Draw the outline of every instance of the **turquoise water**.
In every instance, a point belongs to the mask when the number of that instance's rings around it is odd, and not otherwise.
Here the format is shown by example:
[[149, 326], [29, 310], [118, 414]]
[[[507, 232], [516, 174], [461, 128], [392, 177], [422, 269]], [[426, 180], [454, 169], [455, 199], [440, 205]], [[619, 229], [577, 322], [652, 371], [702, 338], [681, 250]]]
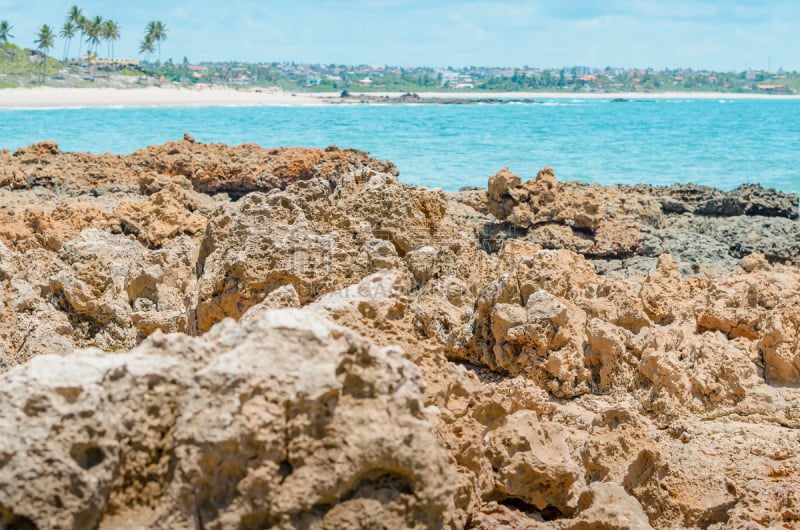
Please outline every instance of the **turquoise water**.
[[504, 166], [525, 177], [533, 177], [541, 166], [554, 166], [558, 178], [603, 183], [637, 183], [666, 184], [689, 181], [728, 189], [744, 182], [756, 182], [787, 191], [800, 191], [800, 100], [668, 100], [613, 102], [606, 100], [560, 100], [529, 104], [451, 106], [447, 105], [343, 106], [301, 107], [102, 108], [27, 110], [0, 110], [0, 147], [16, 148], [45, 139], [56, 140], [63, 150], [128, 153], [145, 146], [182, 138], [185, 131], [204, 142], [246, 143], [253, 142], [269, 147], [285, 145], [351, 147], [367, 151], [376, 157], [392, 160], [399, 167], [402, 181], [453, 190], [467, 185], [485, 187], [488, 177]]

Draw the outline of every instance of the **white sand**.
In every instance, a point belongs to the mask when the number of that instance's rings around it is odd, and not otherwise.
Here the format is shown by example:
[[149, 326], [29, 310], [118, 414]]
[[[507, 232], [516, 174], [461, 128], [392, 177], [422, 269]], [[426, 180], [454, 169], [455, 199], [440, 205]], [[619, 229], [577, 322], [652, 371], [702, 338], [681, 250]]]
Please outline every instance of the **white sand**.
[[289, 93], [271, 90], [255, 91], [241, 91], [220, 87], [193, 88], [189, 89], [167, 86], [160, 88], [156, 87], [123, 89], [105, 88], [63, 88], [45, 87], [4, 89], [0, 90], [0, 108], [58, 108], [62, 107], [169, 106], [198, 106], [307, 105], [318, 105], [323, 103], [318, 99], [306, 94], [293, 95]]
[[[294, 94], [273, 89], [236, 90], [222, 87], [179, 88], [171, 86], [159, 87], [120, 89], [108, 88], [60, 88], [48, 87], [0, 89], [0, 108], [112, 107], [119, 106], [307, 106], [326, 104], [339, 97], [339, 93]], [[422, 98], [492, 98], [531, 99], [611, 99], [615, 98], [638, 99], [800, 99], [800, 95], [782, 95], [715, 93], [616, 93], [612, 94], [519, 92], [501, 93], [458, 92], [448, 93], [418, 93]], [[402, 93], [370, 93], [374, 96], [398, 96]], [[359, 93], [354, 93], [353, 97], [358, 97]]]

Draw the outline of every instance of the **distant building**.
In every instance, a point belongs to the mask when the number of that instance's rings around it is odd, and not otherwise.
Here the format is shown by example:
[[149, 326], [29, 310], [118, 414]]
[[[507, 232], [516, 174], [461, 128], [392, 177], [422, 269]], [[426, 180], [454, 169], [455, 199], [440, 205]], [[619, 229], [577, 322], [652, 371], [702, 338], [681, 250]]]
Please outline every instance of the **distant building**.
[[368, 87], [372, 86], [373, 82], [369, 77], [357, 81], [359, 82], [358, 83], [358, 84], [363, 87]]
[[751, 68], [746, 71], [746, 75], [745, 77], [747, 81], [755, 81], [757, 77], [756, 72], [755, 70]]
[[786, 86], [782, 85], [764, 84], [760, 84], [756, 85], [757, 90], [758, 89], [768, 93], [788, 93], [789, 91]]
[[446, 70], [438, 72], [441, 76], [441, 81], [440, 83], [442, 87], [449, 86], [447, 87], [455, 88], [459, 81], [459, 74], [456, 72]]
[[456, 84], [451, 88], [462, 89], [474, 89], [474, 84], [471, 75], [459, 75], [457, 79]]

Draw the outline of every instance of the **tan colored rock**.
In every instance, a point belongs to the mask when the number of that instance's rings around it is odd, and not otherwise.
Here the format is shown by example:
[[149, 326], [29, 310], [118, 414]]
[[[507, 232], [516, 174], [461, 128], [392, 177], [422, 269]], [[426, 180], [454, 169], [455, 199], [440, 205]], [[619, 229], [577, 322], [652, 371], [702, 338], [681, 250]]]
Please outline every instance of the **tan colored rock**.
[[171, 184], [149, 196], [147, 201], [127, 203], [122, 204], [115, 209], [114, 216], [119, 219], [122, 231], [127, 234], [132, 234], [143, 244], [148, 247], [161, 247], [164, 242], [180, 235], [201, 236], [205, 230], [206, 224], [206, 218], [201, 215], [189, 212], [184, 196], [187, 192], [177, 184]]
[[578, 502], [579, 517], [558, 526], [565, 530], [652, 530], [651, 525], [639, 502], [628, 494], [623, 487], [617, 484], [596, 482], [589, 485], [588, 489], [582, 494]]
[[224, 317], [238, 317], [277, 287], [293, 284], [302, 304], [360, 280], [381, 265], [391, 264], [392, 251], [385, 251], [386, 258], [380, 258], [371, 250], [375, 237], [387, 240], [395, 246], [395, 253], [404, 253], [431, 240], [444, 211], [439, 191], [413, 190], [400, 184], [389, 174], [377, 174], [359, 184], [359, 175], [346, 175], [334, 194], [330, 194], [329, 182], [318, 179], [304, 181], [270, 194], [253, 193], [244, 198], [232, 210], [222, 209], [212, 218], [202, 246], [200, 265], [204, 274], [199, 283], [196, 316], [191, 328], [202, 332]]
[[[581, 258], [566, 251], [552, 251], [540, 250], [530, 255], [512, 254], [506, 258], [516, 262], [511, 270], [494, 282], [488, 284], [477, 298], [475, 312], [471, 321], [454, 332], [452, 339], [453, 349], [449, 354], [452, 358], [460, 358], [514, 375], [524, 373], [557, 395], [573, 397], [589, 391], [592, 376], [584, 361], [586, 313], [564, 297], [573, 291], [587, 286], [595, 277], [592, 267]], [[564, 266], [575, 263], [576, 267]]]
[[194, 283], [192, 265], [194, 261], [193, 246], [189, 241], [177, 239], [169, 250], [147, 251], [134, 241], [91, 229], [83, 232], [75, 239], [63, 245], [58, 257], [67, 266], [49, 279], [48, 295], [60, 299], [73, 316], [74, 335], [79, 344], [97, 346], [107, 350], [128, 348], [157, 329], [169, 332], [186, 329], [186, 310], [184, 297]]
[[522, 183], [520, 178], [505, 168], [489, 179], [489, 210], [500, 220], [508, 219], [515, 226], [526, 228], [547, 222], [553, 222], [577, 228], [593, 231], [597, 229], [602, 218], [601, 204], [598, 198], [592, 191], [574, 190], [566, 191], [564, 185], [557, 183], [552, 168], [545, 168], [538, 173], [536, 179]]
[[667, 319], [674, 320], [681, 317], [676, 312], [687, 309], [680, 302], [688, 298], [688, 294], [680, 277], [678, 269], [678, 262], [667, 253], [660, 257], [656, 268], [648, 274], [646, 281], [642, 283], [640, 294], [645, 310], [652, 321], [657, 324]]
[[13, 154], [0, 154], [0, 187], [22, 188], [46, 185], [57, 187], [81, 186], [139, 189], [140, 180], [149, 194], [158, 191], [157, 182], [168, 183], [172, 181], [190, 182], [195, 190], [206, 193], [226, 193], [238, 197], [253, 191], [266, 191], [277, 188], [281, 189], [294, 182], [320, 177], [335, 185], [342, 174], [357, 170], [363, 173], [397, 173], [395, 166], [389, 162], [372, 159], [363, 152], [330, 147], [326, 149], [288, 148], [266, 149], [254, 144], [231, 146], [220, 144], [206, 144], [185, 139], [143, 149], [126, 156], [112, 155], [94, 155], [86, 153], [61, 153], [54, 142], [46, 142], [19, 149]]
[[0, 510], [6, 521], [52, 528], [93, 528], [114, 514], [148, 507], [152, 518], [138, 523], [151, 528], [215, 528], [252, 524], [291, 528], [318, 525], [356, 528], [371, 521], [407, 527], [429, 528], [441, 525], [452, 494], [452, 472], [421, 409], [422, 382], [415, 367], [396, 349], [378, 348], [361, 338], [310, 313], [287, 310], [268, 312], [243, 327], [227, 320], [201, 339], [158, 334], [130, 353], [111, 355], [87, 349], [65, 357], [43, 355], [1, 377]]
[[30, 263], [33, 255], [21, 255], [11, 250], [0, 242], [0, 373], [15, 365], [20, 364], [35, 356], [46, 353], [62, 354], [70, 352], [74, 347], [72, 335], [72, 327], [66, 315], [60, 312], [45, 299], [35, 284], [35, 278], [24, 273], [27, 267], [29, 271], [34, 268]]
[[571, 461], [568, 448], [564, 440], [566, 432], [556, 424], [542, 424], [532, 411], [520, 411], [507, 417], [502, 425], [487, 434], [487, 453], [495, 473], [495, 495], [505, 498], [516, 498], [541, 510], [551, 507], [564, 514], [569, 514], [576, 508], [578, 492], [582, 486], [581, 473], [577, 465]]
[[586, 331], [588, 342], [588, 349], [586, 353], [586, 365], [599, 376], [599, 389], [609, 391], [613, 388], [623, 388], [631, 385], [637, 380], [638, 360], [628, 349], [628, 342], [631, 337], [631, 333], [623, 328], [593, 317], [587, 324]]
[[650, 426], [646, 419], [640, 416], [637, 412], [622, 405], [604, 408], [594, 417], [589, 428], [590, 436], [582, 443], [580, 450], [582, 463], [591, 482], [608, 482], [621, 484], [641, 452], [654, 446], [653, 434], [654, 428]]
[[357, 170], [367, 176], [377, 173], [390, 173], [396, 175], [397, 171], [392, 163], [369, 158], [365, 152], [337, 148], [333, 146], [324, 149], [290, 148], [266, 149], [254, 144], [231, 146], [220, 144], [205, 144], [185, 139], [180, 141], [141, 150], [130, 155], [131, 162], [140, 170], [145, 169], [166, 175], [186, 177], [196, 190], [206, 193], [225, 193], [237, 197], [253, 191], [265, 191], [276, 188], [281, 189], [297, 181], [319, 178], [326, 180], [336, 186], [341, 175]]
[[[664, 189], [557, 182], [549, 170], [527, 183], [507, 171], [492, 178], [489, 189], [446, 193], [400, 184], [393, 166], [352, 151], [204, 145], [189, 138], [126, 156], [61, 153], [52, 142], [0, 155], [0, 400], [0, 526], [178, 528], [204, 527], [403, 528], [792, 528], [798, 521], [800, 401], [798, 347], [800, 272], [790, 262], [800, 254], [792, 197], [750, 187], [725, 196], [749, 207], [747, 219], [717, 200], [722, 192], [688, 187]], [[123, 351], [145, 339], [129, 353], [71, 350], [88, 345]], [[159, 330], [190, 332], [201, 336], [162, 335]]]
[[798, 335], [796, 327], [785, 326], [781, 314], [775, 314], [770, 316], [763, 327], [763, 334], [758, 344], [758, 348], [763, 354], [764, 358], [765, 376], [768, 381], [777, 384], [786, 384], [795, 385], [800, 384], [800, 335]]

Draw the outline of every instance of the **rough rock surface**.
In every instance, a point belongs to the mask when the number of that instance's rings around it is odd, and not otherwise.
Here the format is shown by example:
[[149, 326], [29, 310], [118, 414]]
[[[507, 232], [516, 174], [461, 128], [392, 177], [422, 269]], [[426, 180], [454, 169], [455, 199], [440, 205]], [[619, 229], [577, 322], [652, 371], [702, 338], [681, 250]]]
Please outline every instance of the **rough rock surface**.
[[[486, 205], [499, 222], [484, 226], [482, 237], [487, 246], [496, 248], [506, 238], [524, 239], [551, 249], [568, 249], [596, 260], [599, 270], [626, 274], [632, 270], [651, 270], [660, 254], [669, 252], [684, 262], [684, 273], [697, 272], [698, 266], [729, 270], [735, 268], [740, 258], [758, 252], [775, 262], [794, 262], [800, 254], [800, 234], [798, 230], [798, 196], [765, 189], [758, 185], [745, 185], [728, 192], [700, 186], [676, 185], [668, 188], [647, 186], [621, 186], [603, 187], [585, 184], [556, 182], [552, 169], [544, 168], [534, 180], [525, 182], [505, 169], [490, 178]], [[467, 194], [472, 204], [476, 199]]]
[[489, 179], [488, 189], [448, 193], [401, 184], [393, 165], [354, 150], [202, 145], [189, 137], [124, 156], [60, 152], [52, 141], [0, 155], [0, 528], [375, 528], [709, 529], [796, 528], [800, 525], [800, 243], [796, 196], [748, 185], [729, 192], [700, 187], [598, 186], [557, 181], [549, 168], [527, 183], [505, 169]]
[[453, 498], [452, 471], [423, 409], [423, 382], [416, 367], [395, 348], [379, 348], [343, 328], [311, 314], [289, 309], [267, 312], [246, 325], [225, 320], [201, 338], [157, 333], [127, 354], [109, 354], [96, 350], [79, 350], [65, 357], [42, 355], [4, 375], [0, 399], [0, 456], [0, 515], [9, 526], [31, 523], [41, 528], [93, 528], [133, 514], [148, 528], [306, 527], [359, 528], [380, 524], [396, 528], [429, 528], [441, 526]]

